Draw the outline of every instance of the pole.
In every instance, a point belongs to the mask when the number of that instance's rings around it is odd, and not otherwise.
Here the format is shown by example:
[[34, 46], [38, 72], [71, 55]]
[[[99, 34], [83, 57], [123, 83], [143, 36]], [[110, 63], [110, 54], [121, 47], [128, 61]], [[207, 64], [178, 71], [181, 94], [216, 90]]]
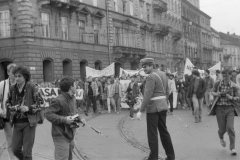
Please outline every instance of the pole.
[[106, 24], [107, 28], [107, 38], [108, 52], [108, 56], [109, 66], [111, 63], [111, 58], [110, 47], [109, 32], [110, 27], [109, 26], [109, 9], [108, 0], [105, 0], [106, 12], [106, 20], [107, 26]]

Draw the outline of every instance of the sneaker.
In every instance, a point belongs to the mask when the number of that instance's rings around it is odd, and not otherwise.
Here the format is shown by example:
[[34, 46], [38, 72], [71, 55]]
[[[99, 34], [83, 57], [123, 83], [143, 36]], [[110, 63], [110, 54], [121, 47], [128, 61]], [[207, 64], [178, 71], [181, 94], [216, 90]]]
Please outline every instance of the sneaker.
[[236, 154], [237, 156], [237, 153], [235, 149], [232, 149], [231, 151], [231, 155], [235, 156]]
[[221, 147], [226, 147], [226, 142], [222, 139], [220, 139], [220, 144], [223, 146]]

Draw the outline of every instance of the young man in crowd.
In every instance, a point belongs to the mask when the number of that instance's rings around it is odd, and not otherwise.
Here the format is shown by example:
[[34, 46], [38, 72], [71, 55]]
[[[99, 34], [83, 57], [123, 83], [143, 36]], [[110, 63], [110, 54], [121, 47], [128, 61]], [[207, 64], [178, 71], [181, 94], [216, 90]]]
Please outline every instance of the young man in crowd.
[[116, 106], [117, 113], [120, 113], [121, 109], [121, 105], [122, 91], [122, 87], [120, 83], [120, 81], [118, 77], [115, 78], [115, 79], [113, 91], [114, 92], [114, 96], [113, 96]]
[[238, 107], [234, 105], [233, 101], [239, 100], [239, 98], [237, 95], [237, 89], [235, 84], [230, 80], [231, 73], [229, 70], [226, 70], [222, 71], [223, 80], [216, 82], [214, 86], [213, 93], [212, 93], [215, 98], [214, 104], [211, 110], [210, 115], [216, 115], [218, 126], [218, 134], [220, 139], [220, 143], [224, 148], [226, 145], [226, 141], [225, 143], [224, 136], [225, 132], [228, 132], [230, 143], [230, 150], [232, 155], [236, 155], [237, 153], [235, 147], [235, 141], [234, 120], [234, 116], [240, 114]]
[[137, 80], [137, 78], [134, 74], [132, 77], [131, 75], [131, 82], [130, 82], [128, 87], [126, 91], [127, 93], [127, 104], [129, 105], [130, 109], [130, 118], [133, 119], [134, 119], [134, 105], [135, 105], [137, 101], [136, 99], [139, 95], [139, 88]]
[[160, 135], [160, 136], [163, 147], [167, 156], [166, 160], [175, 160], [175, 155], [170, 135], [167, 129], [166, 123], [166, 119], [168, 107], [168, 79], [165, 72], [154, 70], [155, 66], [154, 65], [154, 59], [150, 58], [145, 58], [141, 60], [142, 66], [144, 68], [144, 72], [150, 75], [146, 79], [145, 89], [144, 90], [143, 101], [141, 107], [140, 112], [137, 113], [137, 118], [140, 119], [142, 112], [146, 110], [147, 114], [147, 130], [148, 142], [150, 150], [150, 153], [146, 160], [158, 160], [158, 130]]
[[35, 84], [30, 83], [30, 76], [31, 78], [30, 72], [26, 67], [20, 66], [14, 67], [13, 73], [15, 77], [16, 83], [15, 85], [11, 86], [7, 102], [7, 106], [10, 111], [10, 120], [14, 127], [13, 131], [12, 144], [12, 149], [15, 156], [20, 160], [32, 160], [32, 151], [34, 143], [35, 138], [36, 126], [40, 122], [42, 117], [39, 111], [36, 107], [39, 107], [38, 100], [39, 98], [38, 89]]
[[172, 115], [173, 115], [173, 103], [174, 105], [173, 100], [174, 100], [173, 97], [174, 92], [177, 92], [176, 87], [175, 80], [174, 79], [174, 75], [170, 73], [169, 76], [168, 82], [169, 94], [168, 98], [170, 105], [170, 110], [169, 114]]
[[204, 80], [200, 77], [200, 73], [197, 70], [193, 70], [192, 72], [193, 78], [193, 82], [191, 83], [189, 95], [192, 99], [194, 111], [195, 123], [198, 123], [202, 121], [202, 114], [203, 98], [206, 90], [206, 86]]
[[210, 95], [214, 85], [214, 81], [213, 78], [210, 77], [210, 72], [211, 71], [207, 70], [205, 72], [205, 77], [204, 79], [206, 86], [205, 98], [206, 106], [209, 107], [211, 102], [210, 101]]
[[[76, 101], [75, 97], [76, 87], [74, 81], [74, 79], [66, 77], [61, 80], [59, 84], [60, 86], [61, 93], [57, 98], [53, 100], [49, 107], [46, 111], [46, 117], [52, 124], [52, 136], [55, 148], [55, 160], [72, 160], [72, 153], [74, 146], [74, 138], [76, 130], [76, 126], [74, 126], [75, 122], [72, 116], [77, 114], [78, 113], [76, 105]], [[80, 118], [79, 116], [78, 116], [80, 123], [81, 121], [84, 125], [85, 124], [85, 120]]]
[[11, 86], [15, 85], [15, 78], [13, 74], [13, 71], [16, 66], [17, 65], [12, 63], [7, 66], [7, 73], [9, 77], [9, 78], [0, 82], [0, 98], [1, 102], [0, 113], [0, 117], [3, 118], [4, 122], [5, 122], [4, 127], [4, 131], [7, 143], [8, 152], [9, 158], [9, 160], [13, 160], [15, 159], [14, 154], [13, 154], [11, 145], [12, 141], [12, 136], [13, 132], [12, 127], [10, 123], [10, 119], [9, 114], [7, 116], [7, 111], [6, 102], [8, 98], [9, 90]]

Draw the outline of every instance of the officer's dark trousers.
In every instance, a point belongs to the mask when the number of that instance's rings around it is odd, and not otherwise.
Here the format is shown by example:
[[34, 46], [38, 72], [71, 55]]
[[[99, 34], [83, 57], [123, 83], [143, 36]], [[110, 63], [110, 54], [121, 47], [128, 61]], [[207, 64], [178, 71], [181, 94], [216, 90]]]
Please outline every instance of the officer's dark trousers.
[[175, 159], [175, 155], [171, 139], [170, 135], [167, 129], [166, 122], [166, 117], [167, 111], [161, 111], [163, 112], [151, 113], [147, 113], [147, 129], [148, 141], [150, 149], [150, 154], [148, 160], [157, 160], [158, 158], [158, 130], [159, 132], [161, 141], [166, 154], [168, 160], [173, 160]]

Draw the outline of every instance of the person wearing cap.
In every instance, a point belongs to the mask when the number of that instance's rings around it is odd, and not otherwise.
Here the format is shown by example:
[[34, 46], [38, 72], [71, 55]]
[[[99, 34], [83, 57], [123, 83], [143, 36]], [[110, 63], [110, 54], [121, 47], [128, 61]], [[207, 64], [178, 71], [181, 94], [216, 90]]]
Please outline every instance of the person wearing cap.
[[164, 149], [167, 156], [166, 160], [175, 160], [175, 155], [173, 146], [171, 138], [166, 125], [166, 119], [168, 107], [168, 79], [165, 73], [159, 70], [155, 70], [154, 59], [150, 58], [145, 58], [141, 60], [142, 66], [144, 68], [144, 72], [150, 75], [146, 78], [146, 82], [144, 90], [143, 101], [140, 110], [137, 114], [137, 118], [141, 120], [141, 115], [146, 109], [147, 132], [148, 142], [150, 150], [150, 153], [146, 160], [158, 160], [158, 131], [159, 131], [162, 144]]

